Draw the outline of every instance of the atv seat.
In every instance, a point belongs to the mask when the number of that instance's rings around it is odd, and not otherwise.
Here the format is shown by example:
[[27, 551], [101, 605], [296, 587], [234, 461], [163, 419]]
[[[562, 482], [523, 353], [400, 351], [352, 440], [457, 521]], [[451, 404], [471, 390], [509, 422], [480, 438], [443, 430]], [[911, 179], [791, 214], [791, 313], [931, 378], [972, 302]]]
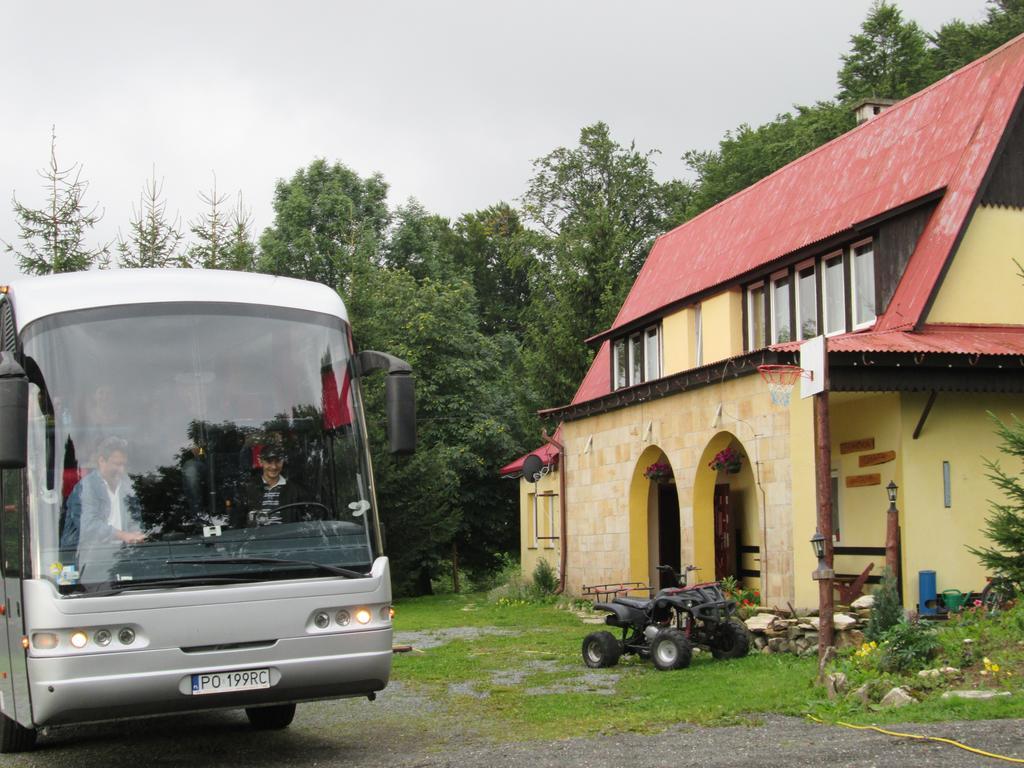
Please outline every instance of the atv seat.
[[650, 599], [623, 597], [616, 597], [612, 602], [640, 610], [645, 610], [650, 604]]

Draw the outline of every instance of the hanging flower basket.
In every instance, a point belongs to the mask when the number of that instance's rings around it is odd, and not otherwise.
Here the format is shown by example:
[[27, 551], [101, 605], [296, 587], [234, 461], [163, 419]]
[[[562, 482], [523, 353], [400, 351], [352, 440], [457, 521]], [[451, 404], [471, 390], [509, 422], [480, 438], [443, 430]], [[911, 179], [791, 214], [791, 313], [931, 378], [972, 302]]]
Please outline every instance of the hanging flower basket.
[[742, 466], [743, 454], [738, 450], [731, 447], [728, 447], [717, 453], [708, 466], [715, 471], [724, 471], [730, 474], [736, 474], [741, 470]]
[[657, 482], [674, 482], [674, 476], [670, 465], [663, 462], [658, 462], [648, 466], [644, 471], [644, 477]]

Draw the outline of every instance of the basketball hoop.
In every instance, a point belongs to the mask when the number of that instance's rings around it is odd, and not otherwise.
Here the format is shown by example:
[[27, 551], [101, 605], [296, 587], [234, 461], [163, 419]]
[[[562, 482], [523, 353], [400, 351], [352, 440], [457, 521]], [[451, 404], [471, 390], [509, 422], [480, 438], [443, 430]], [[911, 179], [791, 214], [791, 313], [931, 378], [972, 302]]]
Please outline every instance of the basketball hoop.
[[813, 372], [794, 365], [760, 365], [758, 370], [768, 387], [772, 403], [777, 406], [785, 407], [789, 406], [792, 390], [797, 380], [803, 377], [813, 380]]

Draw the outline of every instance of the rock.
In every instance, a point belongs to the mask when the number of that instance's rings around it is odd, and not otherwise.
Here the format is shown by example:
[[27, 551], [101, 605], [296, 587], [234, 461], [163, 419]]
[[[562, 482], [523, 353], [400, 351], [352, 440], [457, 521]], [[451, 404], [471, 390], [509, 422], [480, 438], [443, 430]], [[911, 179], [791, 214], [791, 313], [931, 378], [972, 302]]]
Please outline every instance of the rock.
[[867, 594], [858, 598], [851, 603], [851, 608], [856, 610], [869, 609], [874, 605], [875, 599], [873, 594]]
[[791, 641], [795, 640], [803, 635], [803, 632], [796, 626], [789, 626], [786, 631], [786, 639]]
[[984, 700], [1011, 695], [1010, 691], [972, 690], [959, 690], [957, 691], [948, 691], [942, 694], [941, 698], [946, 699], [957, 698], [977, 700]]
[[766, 647], [768, 643], [767, 639], [760, 635], [755, 635], [753, 638], [753, 645], [756, 650], [760, 650]]
[[936, 678], [942, 675], [941, 671], [938, 669], [927, 669], [919, 671], [917, 674], [919, 678]]
[[847, 630], [858, 624], [858, 620], [853, 617], [843, 613], [838, 613], [833, 615], [833, 625], [837, 631], [842, 631]]
[[864, 635], [859, 629], [851, 629], [845, 631], [836, 633], [836, 643], [838, 648], [853, 647], [859, 647], [864, 641]]
[[745, 624], [748, 630], [752, 632], [762, 632], [771, 628], [776, 619], [774, 615], [770, 613], [760, 613], [745, 620]]
[[851, 696], [865, 705], [869, 705], [871, 703], [870, 692], [870, 687], [868, 684], [864, 684], [852, 692]]
[[825, 682], [826, 691], [829, 699], [833, 700], [841, 696], [846, 692], [848, 685], [847, 676], [841, 672], [833, 672], [828, 675]]
[[906, 690], [901, 687], [895, 687], [888, 692], [882, 699], [880, 703], [881, 707], [896, 708], [906, 706], [915, 702], [915, 700]]
[[782, 638], [771, 638], [768, 642], [768, 647], [772, 652], [777, 653], [784, 652], [783, 647], [786, 641]]
[[801, 630], [808, 631], [817, 631], [817, 626], [806, 622], [801, 622], [798, 626]]
[[948, 677], [961, 677], [962, 673], [960, 669], [950, 666], [943, 666], [939, 671], [944, 675]]

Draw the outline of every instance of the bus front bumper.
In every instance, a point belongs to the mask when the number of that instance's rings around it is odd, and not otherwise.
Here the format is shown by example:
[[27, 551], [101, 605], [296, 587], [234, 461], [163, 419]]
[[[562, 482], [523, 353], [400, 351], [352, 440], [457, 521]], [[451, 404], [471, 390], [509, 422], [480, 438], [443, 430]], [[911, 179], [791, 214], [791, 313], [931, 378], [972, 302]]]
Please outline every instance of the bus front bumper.
[[[188, 653], [177, 648], [28, 659], [33, 720], [36, 727], [81, 723], [213, 709], [238, 708], [309, 700], [371, 695], [387, 686], [392, 661], [392, 632], [390, 628], [349, 634], [280, 639], [270, 647]], [[269, 669], [270, 688], [198, 695], [192, 694], [192, 676], [199, 674]]]

